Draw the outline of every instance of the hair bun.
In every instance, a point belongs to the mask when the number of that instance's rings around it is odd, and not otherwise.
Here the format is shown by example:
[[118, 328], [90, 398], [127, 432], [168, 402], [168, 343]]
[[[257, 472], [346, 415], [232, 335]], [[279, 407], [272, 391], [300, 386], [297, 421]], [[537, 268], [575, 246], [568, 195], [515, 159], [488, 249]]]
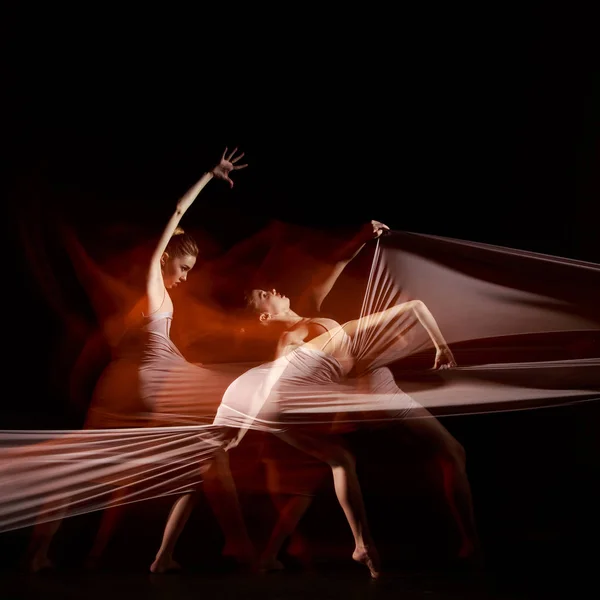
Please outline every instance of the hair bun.
[[176, 227], [176, 228], [173, 233], [173, 235], [181, 235], [185, 233], [184, 229], [180, 227]]

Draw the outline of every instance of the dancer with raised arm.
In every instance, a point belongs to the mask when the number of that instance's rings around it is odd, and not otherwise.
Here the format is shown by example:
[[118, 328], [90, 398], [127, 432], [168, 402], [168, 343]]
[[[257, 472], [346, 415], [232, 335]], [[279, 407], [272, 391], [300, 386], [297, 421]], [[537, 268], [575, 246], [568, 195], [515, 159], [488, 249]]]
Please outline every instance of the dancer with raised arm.
[[[277, 511], [278, 516], [260, 558], [260, 566], [263, 571], [282, 570], [284, 567], [278, 556], [284, 544], [290, 535], [294, 535], [301, 545], [306, 546], [295, 529], [312, 502], [324, 478], [323, 467], [324, 463], [305, 453], [301, 453], [286, 444], [281, 447], [280, 442], [264, 437], [262, 460], [265, 468], [268, 489]], [[300, 312], [311, 315], [313, 323], [328, 323], [332, 321], [323, 315], [322, 306], [333, 286], [349, 263], [356, 257], [369, 240], [378, 238], [389, 230], [388, 226], [373, 219], [360, 227], [359, 231], [348, 240], [340, 242], [329, 256], [323, 255], [316, 261], [310, 261], [310, 280], [304, 290], [299, 294], [298, 303]], [[261, 292], [253, 289], [246, 297], [248, 306], [254, 314], [253, 299]], [[279, 232], [279, 237], [287, 241], [286, 228]], [[281, 258], [278, 247], [271, 254], [279, 254], [275, 261]], [[259, 273], [255, 278], [268, 277]], [[273, 262], [267, 257], [265, 263]], [[286, 452], [285, 446], [291, 449]]]
[[[230, 153], [226, 149], [217, 165], [201, 177], [178, 202], [154, 250], [147, 270], [145, 294], [129, 312], [125, 319], [123, 331], [117, 331], [122, 319], [115, 319], [103, 329], [113, 348], [113, 357], [97, 383], [85, 425], [86, 429], [97, 429], [175, 425], [186, 423], [211, 423], [225, 384], [216, 381], [213, 395], [206, 392], [212, 388], [209, 379], [215, 375], [209, 370], [187, 361], [170, 338], [173, 303], [168, 291], [185, 282], [197, 259], [198, 247], [192, 237], [179, 228], [180, 221], [204, 187], [214, 178], [222, 179], [234, 187], [230, 174], [248, 165], [238, 163], [244, 154], [236, 155], [237, 149]], [[217, 513], [226, 537], [226, 552], [246, 561], [252, 560], [253, 552], [242, 517], [226, 453], [215, 443], [214, 454], [203, 470], [206, 494], [217, 494]], [[167, 521], [161, 546], [151, 567], [151, 572], [160, 573], [179, 567], [173, 558], [175, 544], [196, 502], [197, 492], [196, 485], [185, 485], [186, 478], [194, 471], [194, 465], [184, 463], [173, 477], [180, 492]], [[115, 527], [123, 504], [136, 481], [135, 474], [126, 479], [121, 479], [108, 504], [115, 508], [106, 510], [90, 558], [93, 563], [98, 559]], [[33, 572], [51, 565], [48, 556], [51, 541], [60, 524], [60, 514], [49, 521], [43, 511], [34, 530], [30, 550], [29, 566]], [[80, 255], [77, 260], [85, 262], [87, 257]], [[99, 299], [92, 294], [92, 304]]]
[[[475, 549], [476, 537], [469, 485], [464, 468], [465, 461], [463, 448], [430, 413], [397, 388], [390, 370], [379, 368], [362, 378], [359, 386], [348, 385], [348, 375], [356, 364], [355, 340], [368, 329], [381, 329], [398, 320], [412, 319], [424, 328], [435, 348], [434, 369], [446, 369], [457, 364], [433, 316], [422, 301], [413, 300], [341, 325], [331, 319], [303, 317], [291, 308], [289, 299], [275, 290], [254, 289], [247, 297], [248, 306], [262, 325], [279, 328], [280, 333], [274, 361], [251, 370], [232, 383], [225, 394], [214, 423], [236, 428], [229, 447], [238, 445], [249, 428], [270, 431], [293, 446], [329, 464], [332, 470], [336, 493], [354, 536], [355, 544], [353, 558], [367, 566], [375, 579], [380, 573], [379, 559], [369, 529], [353, 458], [339, 438], [311, 425], [335, 422], [342, 413], [355, 412], [354, 422], [359, 423], [363, 413], [376, 414], [375, 419], [382, 421], [407, 419], [407, 426], [433, 443], [443, 458], [447, 496], [463, 538], [460, 555], [468, 555]], [[332, 283], [328, 280], [322, 289], [330, 291]], [[262, 560], [273, 560], [272, 554]]]

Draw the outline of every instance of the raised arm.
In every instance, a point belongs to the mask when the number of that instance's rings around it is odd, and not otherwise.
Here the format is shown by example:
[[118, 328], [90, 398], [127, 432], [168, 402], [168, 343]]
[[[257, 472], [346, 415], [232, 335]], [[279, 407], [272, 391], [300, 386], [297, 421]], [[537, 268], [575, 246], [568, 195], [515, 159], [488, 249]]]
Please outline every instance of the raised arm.
[[200, 179], [190, 188], [178, 202], [174, 213], [169, 220], [152, 255], [147, 281], [148, 307], [150, 313], [158, 309], [164, 296], [164, 285], [161, 267], [161, 259], [171, 238], [185, 213], [202, 190], [213, 177], [217, 177], [226, 181], [233, 187], [233, 182], [229, 176], [232, 171], [241, 169], [247, 166], [246, 164], [240, 165], [235, 164], [243, 157], [243, 153], [235, 157], [237, 147], [228, 156], [226, 147], [219, 163], [211, 171], [204, 173]]
[[372, 220], [363, 226], [355, 236], [340, 247], [328, 261], [321, 266], [314, 274], [309, 288], [302, 297], [301, 302], [308, 310], [319, 312], [321, 308], [322, 303], [347, 265], [354, 259], [368, 241], [379, 237], [385, 232], [389, 231], [389, 227], [378, 221]]
[[[456, 366], [456, 361], [434, 317], [425, 304], [419, 300], [413, 300], [393, 306], [387, 309], [344, 324], [340, 327], [353, 338], [364, 329], [370, 329], [376, 327], [388, 327], [391, 322], [404, 314], [413, 313], [429, 335], [436, 349], [434, 369], [443, 368], [448, 368]], [[322, 340], [317, 338], [313, 341], [318, 345]], [[334, 335], [336, 331], [331, 331], [328, 335]]]

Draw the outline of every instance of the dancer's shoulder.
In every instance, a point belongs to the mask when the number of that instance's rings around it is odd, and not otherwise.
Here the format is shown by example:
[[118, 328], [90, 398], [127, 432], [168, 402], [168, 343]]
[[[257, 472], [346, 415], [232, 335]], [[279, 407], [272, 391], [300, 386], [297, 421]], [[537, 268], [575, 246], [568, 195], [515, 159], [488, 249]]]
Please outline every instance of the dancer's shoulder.
[[339, 327], [341, 325], [333, 319], [326, 317], [314, 317], [307, 320], [308, 326], [317, 326], [323, 328], [327, 331], [330, 331]]

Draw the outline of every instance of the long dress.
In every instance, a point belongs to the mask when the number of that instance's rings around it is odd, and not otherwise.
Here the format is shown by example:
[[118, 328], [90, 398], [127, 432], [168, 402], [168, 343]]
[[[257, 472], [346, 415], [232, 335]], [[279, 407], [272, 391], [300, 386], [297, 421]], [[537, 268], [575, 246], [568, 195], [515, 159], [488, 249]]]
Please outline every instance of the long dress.
[[[369, 316], [410, 299], [420, 299], [431, 310], [460, 367], [421, 378], [422, 369], [412, 359], [432, 349], [425, 330], [403, 318], [363, 329], [349, 341], [337, 323], [327, 325], [333, 334], [321, 348], [309, 344], [276, 361], [252, 369], [246, 364], [199, 367], [186, 362], [169, 338], [170, 314], [156, 314], [127, 335], [99, 383], [84, 430], [0, 430], [0, 532], [33, 524], [50, 495], [57, 503], [56, 515], [67, 504], [72, 514], [105, 508], [108, 501], [95, 482], [111, 480], [111, 486], [123, 484], [129, 475], [142, 483], [130, 500], [175, 492], [191, 466], [206, 462], [220, 442], [221, 426], [281, 431], [291, 427], [325, 427], [342, 422], [353, 428], [366, 416], [408, 418], [412, 401], [395, 386], [392, 371], [412, 398], [432, 413], [454, 415], [545, 407], [558, 404], [596, 402], [600, 396], [600, 265], [465, 241], [396, 231], [377, 242], [372, 254], [351, 273], [347, 269], [328, 297], [329, 309], [342, 323], [360, 317], [369, 326]], [[349, 349], [364, 377], [353, 378], [344, 348]], [[215, 427], [204, 422], [216, 410]], [[417, 366], [418, 379], [411, 378], [412, 364]]]
[[[147, 443], [138, 443], [137, 447], [143, 446], [144, 466], [150, 462], [154, 481], [168, 487], [175, 462], [180, 466], [175, 470], [179, 484], [186, 480], [193, 487], [198, 483], [212, 451], [221, 445], [221, 430], [211, 425], [224, 391], [240, 371], [239, 365], [214, 365], [209, 368], [187, 361], [170, 337], [173, 312], [160, 312], [143, 318], [139, 325], [126, 333], [117, 348], [114, 358], [104, 371], [95, 389], [85, 425], [86, 429], [133, 428], [163, 428], [164, 434], [157, 436], [150, 434]], [[120, 472], [120, 482], [134, 483], [146, 469], [134, 469], [127, 472], [133, 476], [125, 478]], [[126, 462], [126, 456], [115, 453], [116, 460]], [[138, 453], [134, 463], [140, 463]]]
[[357, 378], [347, 377], [354, 366], [351, 338], [337, 322], [331, 319], [315, 318], [306, 322], [324, 327], [328, 335], [319, 337], [319, 344], [306, 344], [275, 360], [249, 370], [233, 381], [224, 394], [214, 421], [215, 425], [234, 428], [245, 427], [275, 433], [284, 432], [294, 425], [320, 432], [331, 431], [332, 424], [350, 431], [367, 420], [403, 419], [419, 404], [398, 388], [391, 372], [385, 367], [379, 367]]
[[88, 429], [119, 427], [197, 425], [212, 423], [224, 390], [239, 372], [239, 367], [213, 366], [209, 368], [188, 362], [170, 338], [172, 312], [160, 312], [144, 318], [140, 325], [127, 332], [116, 349], [114, 358], [104, 371], [95, 389], [85, 425]]
[[3, 501], [0, 507], [0, 531], [29, 526], [38, 519], [41, 510], [47, 520], [102, 509], [112, 505], [116, 490], [121, 492], [119, 502], [131, 502], [190, 491], [197, 487], [216, 450], [222, 446], [222, 431], [211, 424], [223, 392], [240, 371], [240, 365], [205, 367], [188, 362], [169, 337], [172, 313], [164, 312], [146, 317], [124, 335], [96, 386], [83, 430], [15, 432], [6, 436], [0, 463], [0, 479], [3, 483]]

